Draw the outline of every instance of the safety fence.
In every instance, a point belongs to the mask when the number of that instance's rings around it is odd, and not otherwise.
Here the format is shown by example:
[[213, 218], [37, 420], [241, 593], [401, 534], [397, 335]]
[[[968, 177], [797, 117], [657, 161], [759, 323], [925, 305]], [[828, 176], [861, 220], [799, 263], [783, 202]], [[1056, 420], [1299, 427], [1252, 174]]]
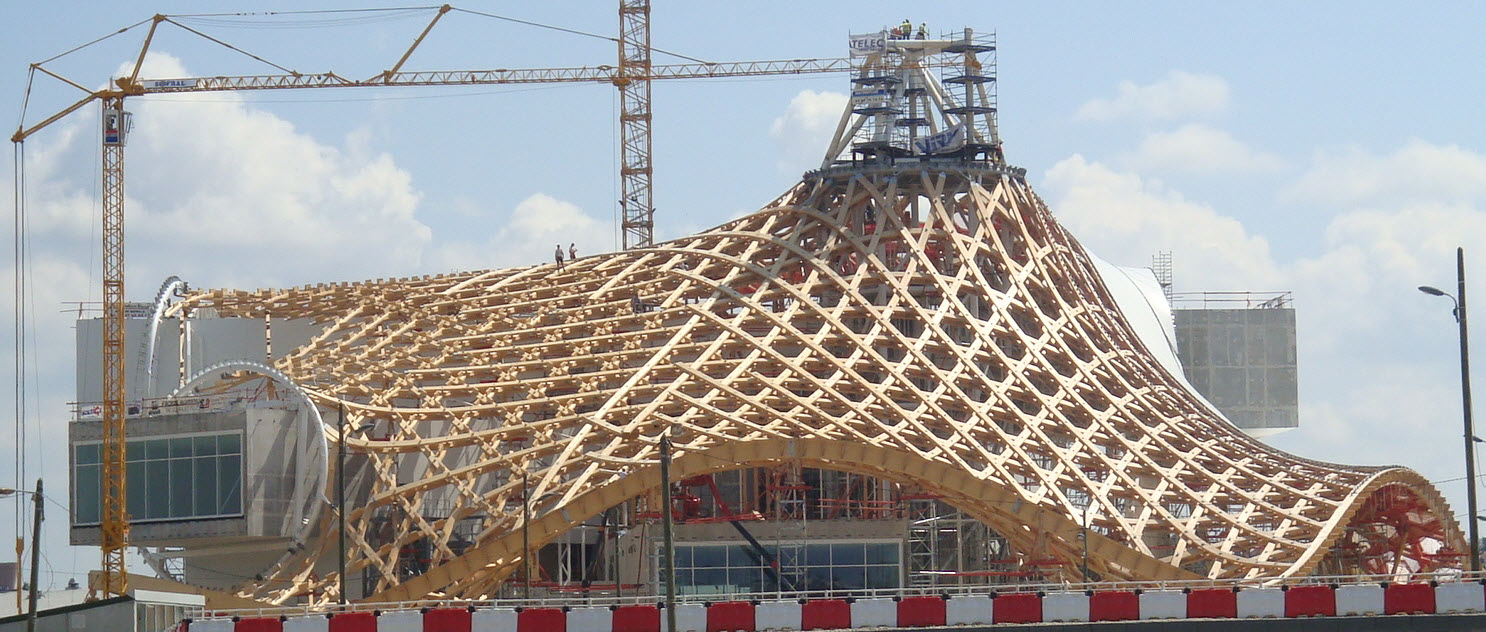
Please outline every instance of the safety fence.
[[[1419, 583], [1313, 584], [1272, 587], [1195, 587], [1156, 589], [1104, 589], [925, 596], [732, 601], [677, 604], [676, 608], [677, 632], [747, 632], [1067, 622], [1135, 621], [1165, 619], [1269, 618], [1466, 613], [1486, 612], [1486, 580]], [[324, 613], [219, 615], [188, 622], [189, 632], [660, 632], [665, 610], [654, 602], [605, 605], [543, 605], [532, 607], [452, 606]]]

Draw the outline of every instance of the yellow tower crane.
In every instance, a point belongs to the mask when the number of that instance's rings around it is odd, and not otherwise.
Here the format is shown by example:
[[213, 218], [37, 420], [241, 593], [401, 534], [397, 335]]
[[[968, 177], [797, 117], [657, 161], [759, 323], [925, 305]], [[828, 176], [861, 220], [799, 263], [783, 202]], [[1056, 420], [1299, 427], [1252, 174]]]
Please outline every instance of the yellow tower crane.
[[84, 91], [87, 96], [28, 128], [23, 122], [12, 137], [13, 143], [23, 143], [29, 136], [97, 100], [102, 106], [102, 199], [103, 369], [101, 530], [102, 568], [89, 590], [107, 596], [126, 594], [125, 550], [128, 544], [129, 520], [126, 511], [125, 373], [124, 368], [124, 152], [131, 116], [124, 108], [126, 97], [170, 93], [284, 89], [484, 85], [554, 83], [612, 83], [620, 91], [622, 244], [625, 249], [647, 247], [653, 243], [650, 81], [658, 79], [686, 79], [842, 72], [852, 70], [849, 58], [653, 65], [650, 38], [650, 0], [619, 0], [618, 66], [489, 70], [405, 71], [401, 68], [443, 16], [457, 8], [444, 4], [392, 68], [365, 80], [353, 80], [331, 72], [310, 74], [288, 71], [281, 74], [148, 79], [139, 74], [159, 26], [168, 23], [193, 32], [165, 15], [154, 15], [130, 75], [114, 79], [108, 88], [92, 91], [35, 63], [31, 68]]

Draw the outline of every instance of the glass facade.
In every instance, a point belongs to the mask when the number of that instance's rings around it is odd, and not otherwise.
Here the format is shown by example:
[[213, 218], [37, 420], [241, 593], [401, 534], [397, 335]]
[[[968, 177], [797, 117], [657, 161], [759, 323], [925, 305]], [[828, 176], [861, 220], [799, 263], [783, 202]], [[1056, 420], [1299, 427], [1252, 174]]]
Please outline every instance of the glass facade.
[[728, 544], [677, 544], [676, 549], [677, 590], [683, 594], [712, 594], [766, 592], [782, 590], [857, 590], [901, 587], [901, 543], [896, 541], [815, 541], [807, 544], [765, 544], [764, 548], [779, 562], [779, 572], [785, 585], [781, 587], [756, 549], [744, 543]]
[[[237, 516], [242, 514], [242, 433], [230, 432], [131, 440], [126, 443], [127, 511], [132, 522], [137, 522]], [[75, 444], [73, 448], [73, 523], [77, 525], [98, 524], [101, 518], [101, 442]]]

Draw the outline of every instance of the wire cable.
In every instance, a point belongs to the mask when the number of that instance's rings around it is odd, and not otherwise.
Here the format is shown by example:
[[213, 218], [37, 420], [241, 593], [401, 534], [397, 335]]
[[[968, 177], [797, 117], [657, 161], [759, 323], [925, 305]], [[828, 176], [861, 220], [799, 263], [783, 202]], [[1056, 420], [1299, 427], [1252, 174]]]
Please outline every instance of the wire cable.
[[[620, 38], [607, 36], [525, 20], [465, 9], [455, 8], [454, 10], [484, 17], [577, 35], [594, 38], [616, 43], [620, 43]], [[648, 50], [666, 55], [704, 64], [715, 63], [709, 61], [662, 49], [651, 46]]]
[[123, 28], [114, 32], [68, 50], [36, 63], [32, 66], [39, 66], [50, 62], [77, 51], [116, 36], [143, 25], [151, 22], [154, 17], [150, 17]]
[[[251, 28], [260, 29], [283, 28], [316, 28], [351, 26], [400, 20], [437, 10], [437, 6], [408, 7], [320, 10], [185, 14], [175, 14], [166, 16], [174, 20], [179, 19], [192, 23], [227, 28]], [[264, 24], [261, 19], [265, 17], [293, 17], [313, 15], [354, 15], [354, 17], [338, 17], [315, 20], [298, 20], [294, 23]], [[379, 13], [385, 15], [365, 15]]]

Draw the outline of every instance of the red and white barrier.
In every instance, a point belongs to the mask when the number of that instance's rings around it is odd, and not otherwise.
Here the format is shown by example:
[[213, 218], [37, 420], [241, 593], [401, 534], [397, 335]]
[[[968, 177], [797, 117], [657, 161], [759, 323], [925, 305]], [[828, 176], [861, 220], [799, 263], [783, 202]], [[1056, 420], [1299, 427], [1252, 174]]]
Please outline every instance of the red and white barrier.
[[1090, 618], [1090, 598], [1088, 594], [1082, 592], [1049, 593], [1042, 599], [1042, 621], [1047, 622], [1088, 622]]
[[1335, 616], [1337, 612], [1337, 591], [1333, 587], [1324, 585], [1305, 585], [1290, 587], [1285, 593], [1285, 618], [1291, 618], [1325, 616]]
[[1037, 593], [1016, 593], [996, 596], [993, 614], [994, 623], [1039, 623], [1043, 621], [1042, 596]]
[[1131, 621], [1140, 619], [1140, 599], [1138, 594], [1132, 591], [1096, 591], [1090, 597], [1090, 619], [1095, 622], [1110, 621]]
[[897, 604], [897, 626], [902, 627], [918, 627], [941, 626], [946, 625], [946, 600], [940, 597], [921, 596], [903, 597]]
[[375, 612], [353, 612], [330, 615], [328, 626], [330, 632], [377, 632], [377, 617]]
[[237, 632], [280, 632], [282, 628], [280, 619], [272, 617], [256, 617], [238, 621], [234, 629]]
[[1435, 612], [1435, 588], [1428, 584], [1389, 584], [1384, 589], [1384, 614], [1431, 614]]
[[897, 605], [892, 599], [864, 599], [855, 601], [850, 604], [852, 628], [876, 627], [893, 627], [897, 625]]
[[190, 632], [235, 632], [235, 624], [233, 620], [229, 619], [209, 619], [211, 620], [192, 621], [188, 628]]
[[843, 600], [827, 599], [825, 600], [810, 600], [801, 607], [802, 629], [807, 631], [816, 630], [842, 629], [852, 627], [852, 616], [851, 605]]
[[651, 605], [627, 605], [614, 608], [612, 623], [614, 632], [652, 632], [660, 629], [661, 611], [657, 606]]
[[990, 624], [994, 623], [993, 614], [993, 600], [987, 595], [957, 595], [949, 599], [946, 604], [946, 625], [963, 625]]
[[1227, 588], [1201, 588], [1188, 590], [1187, 597], [1186, 618], [1237, 618], [1237, 603], [1235, 590]]
[[760, 602], [755, 611], [755, 629], [761, 631], [797, 631], [802, 629], [802, 605], [797, 601]]
[[1337, 587], [1335, 591], [1336, 615], [1341, 616], [1370, 615], [1384, 614], [1383, 587], [1375, 585], [1349, 585]]
[[[896, 598], [742, 601], [676, 605], [678, 632], [768, 632], [1060, 622], [1087, 622], [1209, 618], [1284, 618], [1486, 612], [1486, 584], [1481, 581], [1448, 581], [1441, 583], [1387, 583], [1236, 588], [1200, 585], [1184, 590], [1130, 590], [1019, 592], [1001, 594], [911, 595]], [[662, 626], [666, 611], [654, 604], [547, 606], [529, 608], [449, 606], [435, 608], [314, 614], [300, 610], [277, 616], [259, 611], [246, 616], [204, 618], [190, 622], [189, 632], [657, 632]]]
[[322, 615], [317, 616], [313, 615], [309, 616], [292, 617], [285, 619], [282, 623], [282, 628], [283, 632], [329, 632], [329, 626], [330, 620], [326, 617]]
[[504, 608], [481, 608], [472, 613], [472, 627], [483, 632], [518, 632], [517, 614], [514, 609]]
[[[676, 610], [677, 632], [709, 632], [707, 613], [706, 607], [701, 604], [679, 604]], [[666, 615], [662, 611], [660, 615], [663, 620]]]
[[1481, 582], [1474, 581], [1446, 582], [1436, 586], [1436, 612], [1443, 613], [1478, 612], [1486, 611], [1486, 588]]
[[403, 610], [380, 613], [377, 618], [377, 632], [421, 632], [423, 625], [422, 611], [412, 610]]
[[566, 618], [566, 632], [612, 632], [613, 624], [613, 610], [607, 607], [575, 607], [568, 611]]
[[1139, 615], [1141, 620], [1160, 619], [1179, 619], [1187, 617], [1187, 595], [1180, 591], [1146, 591], [1139, 594]]
[[1286, 591], [1278, 588], [1255, 588], [1241, 590], [1237, 595], [1237, 618], [1284, 618], [1286, 611]]

